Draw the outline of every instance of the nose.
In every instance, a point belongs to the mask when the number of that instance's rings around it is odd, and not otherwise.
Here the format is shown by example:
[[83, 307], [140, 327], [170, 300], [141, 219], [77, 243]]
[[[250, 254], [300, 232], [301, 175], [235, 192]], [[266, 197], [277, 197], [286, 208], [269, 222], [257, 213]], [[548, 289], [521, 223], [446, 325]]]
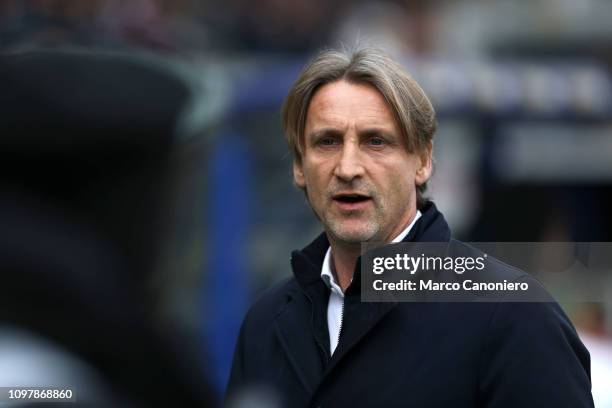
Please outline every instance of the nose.
[[360, 151], [358, 143], [350, 141], [343, 145], [339, 160], [334, 170], [334, 175], [345, 182], [349, 182], [356, 178], [361, 177], [364, 173], [364, 168]]

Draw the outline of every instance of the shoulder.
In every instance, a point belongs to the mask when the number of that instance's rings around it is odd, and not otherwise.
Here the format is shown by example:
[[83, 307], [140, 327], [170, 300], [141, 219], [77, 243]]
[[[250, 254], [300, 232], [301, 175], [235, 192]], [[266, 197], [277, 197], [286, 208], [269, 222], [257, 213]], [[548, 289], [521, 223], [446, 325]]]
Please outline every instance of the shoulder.
[[[502, 406], [546, 406], [569, 407], [593, 407], [590, 391], [590, 356], [569, 319], [556, 302], [499, 302], [491, 316], [484, 340], [479, 368], [480, 376], [480, 385], [484, 398], [499, 402]], [[515, 386], [520, 383], [526, 384], [518, 394]], [[527, 372], [529, 377], [529, 382], [525, 382]]]
[[[503, 350], [518, 352], [525, 357], [534, 355], [573, 354], [586, 367], [588, 360], [588, 353], [580, 341], [578, 335], [569, 318], [554, 298], [538, 280], [530, 274], [520, 269], [505, 263], [490, 255], [486, 261], [487, 267], [473, 280], [481, 280], [485, 282], [524, 282], [528, 284], [529, 290], [525, 292], [511, 292], [507, 295], [501, 296], [484, 308], [487, 320], [485, 341], [490, 349], [496, 352]], [[474, 256], [482, 253], [479, 249], [456, 240], [451, 240], [450, 244], [455, 255]]]
[[[514, 302], [510, 301], [497, 303], [490, 317], [489, 328], [489, 334], [493, 339], [496, 334], [502, 334], [506, 340], [514, 334], [519, 336], [529, 334], [529, 337], [536, 335], [543, 337], [558, 337], [568, 339], [573, 338], [577, 339], [578, 335], [569, 319], [557, 302]], [[532, 280], [534, 285], [538, 283], [531, 278], [525, 278], [525, 280]]]

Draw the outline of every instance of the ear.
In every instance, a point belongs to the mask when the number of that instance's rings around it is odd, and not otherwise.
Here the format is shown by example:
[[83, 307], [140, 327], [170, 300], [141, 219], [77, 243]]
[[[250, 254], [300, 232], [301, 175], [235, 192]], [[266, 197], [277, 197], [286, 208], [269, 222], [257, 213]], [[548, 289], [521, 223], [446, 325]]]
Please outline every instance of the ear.
[[433, 144], [431, 141], [421, 154], [419, 154], [420, 162], [420, 166], [417, 170], [415, 178], [416, 185], [423, 185], [428, 181], [431, 176], [433, 169]]
[[304, 176], [302, 164], [300, 162], [299, 164], [297, 160], [293, 160], [293, 170], [294, 182], [298, 187], [303, 189], [306, 187], [305, 178]]

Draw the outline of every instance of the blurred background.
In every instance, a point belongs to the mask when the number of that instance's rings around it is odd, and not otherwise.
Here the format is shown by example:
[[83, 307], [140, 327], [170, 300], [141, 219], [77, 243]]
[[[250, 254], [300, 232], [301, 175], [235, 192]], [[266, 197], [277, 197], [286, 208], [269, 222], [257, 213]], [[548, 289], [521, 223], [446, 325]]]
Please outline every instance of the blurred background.
[[[612, 241], [612, 3], [606, 0], [460, 1], [186, 0], [1, 0], [0, 5], [0, 47], [5, 68], [0, 75], [2, 111], [1, 255], [5, 298], [0, 355], [62, 355], [65, 382], [80, 378], [105, 398], [150, 403], [145, 391], [179, 371], [185, 379], [174, 384], [195, 403], [212, 403], [225, 387], [238, 328], [247, 308], [261, 290], [290, 275], [289, 253], [308, 244], [321, 230], [301, 193], [292, 185], [291, 159], [281, 133], [279, 109], [287, 90], [311, 56], [323, 47], [370, 45], [385, 49], [403, 63], [430, 96], [440, 118], [435, 143], [435, 173], [428, 193], [448, 219], [456, 237], [468, 241]], [[612, 304], [604, 302], [577, 302], [559, 298], [592, 353], [593, 391], [597, 407], [612, 407]], [[38, 371], [36, 358], [7, 364], [0, 358], [0, 385], [20, 385]], [[102, 350], [120, 350], [125, 357], [140, 353], [138, 359], [111, 362]], [[41, 313], [64, 301], [66, 310]], [[127, 364], [135, 368], [120, 376], [116, 371]], [[146, 375], [152, 372], [167, 373], [152, 379]], [[14, 367], [31, 367], [19, 373]]]

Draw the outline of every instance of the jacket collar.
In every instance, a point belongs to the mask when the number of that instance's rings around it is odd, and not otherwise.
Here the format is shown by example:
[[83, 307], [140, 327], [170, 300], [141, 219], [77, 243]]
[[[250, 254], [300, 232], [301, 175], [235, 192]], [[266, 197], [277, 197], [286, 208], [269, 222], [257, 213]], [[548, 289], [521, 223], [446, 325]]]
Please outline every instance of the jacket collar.
[[[276, 330], [283, 349], [306, 390], [312, 395], [326, 380], [342, 359], [383, 319], [397, 304], [392, 302], [382, 303], [363, 303], [360, 299], [360, 261], [358, 260], [353, 281], [346, 292], [342, 334], [338, 346], [330, 360], [329, 343], [326, 313], [329, 290], [321, 278], [321, 267], [329, 244], [325, 232], [301, 251], [294, 251], [291, 259], [294, 275], [303, 295], [293, 294], [292, 299], [283, 312], [276, 316]], [[421, 210], [422, 216], [402, 242], [418, 241], [425, 242], [447, 242], [450, 238], [450, 230], [444, 218], [432, 202], [428, 202]]]

